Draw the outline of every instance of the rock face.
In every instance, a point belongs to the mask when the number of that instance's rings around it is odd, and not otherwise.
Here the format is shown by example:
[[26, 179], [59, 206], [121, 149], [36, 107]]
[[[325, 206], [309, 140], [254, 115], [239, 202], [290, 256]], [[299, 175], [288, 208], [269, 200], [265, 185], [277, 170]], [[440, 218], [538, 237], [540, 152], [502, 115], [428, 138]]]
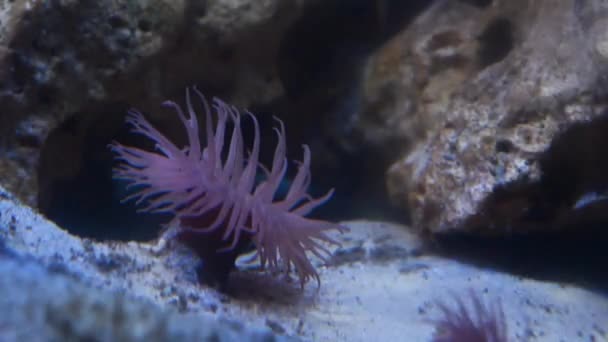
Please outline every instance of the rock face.
[[[70, 177], [79, 170], [86, 137], [104, 135], [110, 138], [123, 124], [120, 119], [131, 106], [156, 112], [160, 103], [166, 99], [182, 97], [185, 86], [196, 84], [210, 95], [218, 95], [240, 107], [272, 100], [283, 93], [275, 64], [280, 44], [290, 23], [294, 21], [305, 6], [316, 1], [250, 1], [246, 0], [214, 1], [176, 1], [172, 0], [134, 1], [128, 0], [86, 1], [19, 1], [0, 1], [0, 76], [0, 107], [4, 108], [0, 121], [0, 163], [7, 180], [3, 183], [28, 203], [34, 206], [37, 191], [36, 166], [40, 150], [50, 132], [63, 124], [71, 127], [59, 139], [62, 143], [49, 148], [69, 154], [72, 165], [55, 169], [45, 164], [43, 183]], [[42, 192], [47, 192], [50, 184], [41, 184]]]
[[29, 260], [5, 258], [0, 263], [0, 273], [4, 275], [0, 281], [0, 288], [5, 295], [0, 304], [4, 313], [0, 335], [3, 341], [43, 340], [150, 341], [233, 341], [237, 340], [250, 341], [290, 341], [291, 339], [274, 336], [269, 329], [250, 329], [236, 322], [225, 320], [218, 321], [199, 315], [181, 315], [174, 309], [164, 310], [146, 300], [138, 300], [128, 295], [118, 295], [109, 291], [90, 288], [54, 270], [49, 270]]
[[[541, 176], [557, 173], [549, 167], [552, 154], [547, 151], [554, 138], [576, 123], [593, 120], [604, 110], [606, 86], [604, 74], [607, 69], [606, 39], [607, 7], [602, 1], [495, 1], [485, 6], [476, 7], [462, 3], [439, 4], [419, 18], [412, 26], [421, 25], [416, 39], [409, 38], [411, 33], [405, 31], [399, 39], [408, 44], [411, 54], [399, 57], [406, 73], [396, 79], [404, 95], [391, 102], [397, 109], [394, 115], [407, 114], [408, 119], [395, 121], [397, 129], [386, 129], [389, 133], [408, 138], [408, 149], [390, 168], [387, 175], [388, 187], [393, 199], [405, 208], [410, 208], [415, 227], [432, 232], [445, 232], [453, 229], [466, 230], [485, 225], [487, 233], [506, 234], [513, 228], [509, 218], [516, 220], [532, 214], [530, 208], [538, 204], [534, 198], [547, 197]], [[596, 182], [597, 187], [589, 186], [563, 201], [560, 206], [573, 205], [584, 192], [602, 190], [603, 184]], [[602, 154], [597, 146], [580, 143], [572, 154]], [[486, 215], [476, 226], [469, 219], [484, 210], [494, 210], [501, 217], [494, 220]], [[488, 196], [499, 188], [517, 194], [504, 201], [494, 201]], [[379, 60], [395, 54], [395, 48], [391, 44], [380, 53]], [[415, 131], [410, 127], [422, 127], [425, 134], [400, 132]], [[577, 162], [562, 157], [560, 163], [566, 165]], [[422, 81], [412, 76], [423, 72]], [[424, 86], [415, 87], [416, 81]]]

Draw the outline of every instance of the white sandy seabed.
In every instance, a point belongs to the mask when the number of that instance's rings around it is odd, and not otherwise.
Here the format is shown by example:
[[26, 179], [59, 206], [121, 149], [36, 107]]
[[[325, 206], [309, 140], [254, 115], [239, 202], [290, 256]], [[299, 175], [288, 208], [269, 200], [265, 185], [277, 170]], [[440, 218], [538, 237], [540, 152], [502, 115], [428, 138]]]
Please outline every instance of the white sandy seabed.
[[[344, 223], [352, 231], [335, 237], [342, 242], [341, 248], [334, 248], [331, 265], [319, 267], [322, 283], [319, 289], [313, 281], [301, 292], [298, 284], [258, 272], [255, 266], [244, 266], [230, 277], [230, 296], [199, 285], [194, 274], [195, 261], [186, 250], [157, 243], [101, 243], [71, 236], [30, 209], [21, 205], [0, 187], [0, 274], [0, 291], [5, 294], [0, 300], [0, 311], [8, 314], [0, 316], [0, 341], [21, 340], [32, 336], [45, 340], [97, 336], [104, 340], [142, 340], [187, 339], [250, 340], [360, 341], [430, 341], [434, 331], [433, 321], [441, 317], [436, 301], [452, 305], [456, 296], [468, 304], [472, 290], [486, 303], [502, 302], [511, 341], [608, 341], [608, 296], [575, 285], [536, 281], [422, 253], [420, 241], [403, 226], [377, 222], [357, 221]], [[84, 305], [79, 314], [73, 313], [75, 301]], [[121, 315], [117, 314], [116, 298], [120, 298], [120, 305]], [[159, 334], [159, 321], [166, 325]], [[66, 286], [44, 286], [57, 283]]]

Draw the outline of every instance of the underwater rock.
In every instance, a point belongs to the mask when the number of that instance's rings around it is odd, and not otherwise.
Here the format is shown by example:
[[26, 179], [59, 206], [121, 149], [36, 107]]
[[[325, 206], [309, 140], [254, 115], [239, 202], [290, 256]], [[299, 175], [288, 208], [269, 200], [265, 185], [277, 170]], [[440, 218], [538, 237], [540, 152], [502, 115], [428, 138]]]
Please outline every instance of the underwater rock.
[[71, 340], [122, 341], [212, 341], [288, 341], [292, 339], [274, 336], [268, 329], [252, 329], [241, 324], [227, 320], [216, 320], [198, 315], [179, 314], [178, 310], [162, 308], [148, 301], [88, 286], [53, 270], [46, 269], [32, 260], [5, 259], [0, 262], [0, 289], [4, 295], [0, 303], [0, 307], [4, 314], [0, 321], [0, 339], [5, 341], [42, 340]]
[[[599, 116], [605, 108], [605, 73], [608, 69], [605, 50], [607, 13], [605, 4], [600, 1], [573, 1], [494, 1], [490, 6], [470, 8], [469, 13], [476, 14], [474, 20], [455, 22], [452, 35], [465, 41], [456, 46], [474, 45], [475, 54], [465, 49], [462, 66], [444, 68], [460, 75], [453, 84], [438, 88], [425, 94], [426, 104], [414, 103], [414, 116], [423, 114], [434, 121], [420, 139], [412, 139], [411, 150], [403, 154], [388, 170], [387, 181], [392, 200], [411, 211], [415, 228], [431, 232], [482, 229], [484, 234], [507, 235], [514, 229], [527, 229], [533, 226], [512, 224], [504, 217], [532, 215], [535, 198], [547, 198], [547, 193], [538, 195], [538, 184], [546, 173], [541, 164], [552, 141], [578, 122], [590, 121]], [[491, 215], [485, 215], [485, 221], [472, 224], [471, 217], [483, 211], [500, 212], [501, 219], [493, 220]], [[513, 195], [507, 202], [501, 194], [500, 201], [492, 202], [491, 194], [498, 189], [505, 189]], [[587, 145], [573, 153], [602, 154], [600, 145]], [[426, 20], [441, 31], [440, 19]], [[452, 55], [457, 48], [448, 46], [444, 54]], [[432, 14], [438, 18], [449, 13], [438, 11]], [[571, 199], [560, 204], [573, 205], [576, 200]], [[551, 225], [544, 225], [540, 228], [551, 229]], [[577, 164], [574, 159], [567, 163]]]
[[[0, 310], [4, 313], [0, 319], [0, 341], [57, 340], [140, 341], [144, 339], [152, 341], [187, 340], [208, 341], [294, 341], [286, 336], [276, 336], [260, 321], [257, 326], [216, 311], [221, 299], [213, 290], [197, 288], [195, 284], [180, 286], [181, 281], [190, 282], [187, 275], [163, 271], [167, 263], [187, 262], [188, 258], [171, 258], [165, 260], [149, 246], [135, 244], [99, 243], [71, 236], [27, 207], [18, 202], [14, 196], [0, 187], [0, 290], [4, 294], [0, 300]], [[172, 270], [179, 270], [175, 264]]]
[[350, 145], [363, 146], [376, 152], [375, 157], [383, 162], [383, 172], [396, 159], [424, 140], [428, 132], [436, 129], [442, 119], [442, 112], [448, 105], [451, 94], [457, 91], [465, 80], [478, 71], [476, 64], [476, 52], [479, 44], [475, 40], [475, 34], [482, 30], [485, 23], [480, 18], [480, 9], [455, 1], [448, 1], [432, 6], [409, 25], [380, 47], [371, 57], [366, 66], [363, 82], [361, 110], [353, 117], [351, 134], [344, 137]]
[[[196, 82], [203, 89], [228, 99], [240, 107], [246, 107], [255, 101], [270, 101], [283, 93], [275, 67], [277, 51], [287, 28], [307, 4], [316, 1], [267, 1], [245, 0], [202, 1], [164, 0], [142, 1], [123, 0], [82, 1], [0, 1], [0, 106], [4, 109], [0, 121], [0, 159], [20, 159], [21, 165], [5, 170], [22, 181], [7, 185], [31, 206], [37, 190], [35, 166], [41, 146], [51, 131], [75, 116], [79, 124], [76, 131], [63, 137], [64, 144], [53, 148], [74, 155], [80, 151], [68, 151], [84, 144], [87, 135], [111, 135], [117, 126], [94, 127], [101, 121], [125, 114], [124, 106], [135, 106], [144, 110], [156, 107], [157, 103], [180, 93], [184, 87]], [[70, 176], [52, 168], [43, 171], [51, 178], [60, 180]], [[106, 107], [118, 103], [124, 104], [119, 113], [110, 112]], [[23, 182], [31, 186], [19, 187]], [[20, 173], [30, 175], [26, 179]]]

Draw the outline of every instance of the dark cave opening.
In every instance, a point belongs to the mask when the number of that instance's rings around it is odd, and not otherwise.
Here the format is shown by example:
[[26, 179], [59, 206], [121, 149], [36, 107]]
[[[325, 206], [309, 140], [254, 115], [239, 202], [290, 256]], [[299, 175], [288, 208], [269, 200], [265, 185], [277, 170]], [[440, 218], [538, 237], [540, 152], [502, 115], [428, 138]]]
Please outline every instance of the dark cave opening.
[[289, 30], [282, 41], [278, 58], [278, 65], [282, 81], [290, 98], [305, 96], [319, 88], [346, 87], [353, 85], [365, 59], [377, 48], [413, 21], [414, 18], [433, 3], [433, 1], [423, 0], [410, 1], [390, 0], [369, 1], [365, 0], [333, 0], [324, 1], [310, 7]]
[[430, 251], [451, 258], [483, 267], [488, 267], [526, 278], [547, 281], [573, 284], [601, 291], [608, 292], [608, 275], [605, 271], [605, 266], [608, 262], [608, 254], [605, 247], [608, 242], [608, 235], [605, 229], [608, 221], [588, 223], [584, 227], [579, 225], [563, 231], [547, 232], [515, 233], [509, 236], [496, 237], [465, 233], [449, 233], [437, 235], [432, 243]]
[[[317, 151], [317, 161], [313, 161], [314, 185], [321, 189], [336, 188], [335, 199], [319, 210], [319, 215], [335, 220], [344, 220], [361, 218], [403, 222], [409, 222], [409, 214], [391, 204], [387, 192], [384, 173], [392, 161], [377, 157], [383, 154], [368, 146], [345, 147], [340, 138], [350, 134], [352, 117], [362, 106], [362, 79], [367, 60], [383, 44], [410, 24], [417, 16], [435, 2], [426, 0], [407, 1], [389, 0], [370, 1], [362, 0], [346, 1], [342, 0], [322, 1], [308, 8], [288, 31], [281, 43], [277, 62], [280, 78], [286, 90], [285, 101], [291, 116], [300, 118], [297, 123], [300, 135], [291, 140], [291, 144], [309, 143], [313, 152]], [[299, 150], [299, 145], [291, 145], [290, 150]]]
[[492, 20], [485, 28], [478, 38], [480, 45], [478, 52], [478, 60], [481, 66], [482, 67], [486, 67], [502, 60], [511, 52], [514, 47], [514, 28], [512, 22], [506, 18], [499, 17]]
[[38, 209], [48, 218], [72, 234], [83, 237], [101, 240], [138, 241], [152, 240], [158, 236], [162, 223], [167, 221], [168, 215], [139, 213], [133, 202], [120, 202], [127, 194], [124, 182], [112, 179], [113, 156], [107, 146], [111, 141], [116, 140], [141, 146], [142, 142], [128, 132], [129, 128], [123, 123], [128, 105], [120, 103], [107, 104], [95, 105], [82, 111], [87, 113], [75, 113], [50, 133], [42, 148], [38, 170], [39, 191], [38, 196]]
[[492, 4], [493, 0], [460, 0], [460, 1], [471, 4], [472, 5], [480, 8], [484, 8]]

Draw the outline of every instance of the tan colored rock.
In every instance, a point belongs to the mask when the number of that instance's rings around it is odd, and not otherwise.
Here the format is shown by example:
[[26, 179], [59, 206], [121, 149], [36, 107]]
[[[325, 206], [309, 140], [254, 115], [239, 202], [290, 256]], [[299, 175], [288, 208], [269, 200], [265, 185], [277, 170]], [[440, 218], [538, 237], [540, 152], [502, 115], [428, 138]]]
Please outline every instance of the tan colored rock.
[[[553, 1], [495, 1], [492, 5], [478, 12], [472, 21], [486, 25], [502, 25], [513, 38], [513, 47], [504, 57], [488, 65], [480, 64], [483, 55], [479, 55], [472, 69], [458, 68], [450, 73], [460, 72], [460, 78], [455, 80], [446, 72], [438, 81], [445, 77], [447, 92], [427, 86], [428, 112], [423, 110], [411, 115], [413, 121], [419, 114], [433, 119], [426, 138], [415, 141], [415, 147], [392, 165], [388, 172], [388, 187], [394, 201], [411, 210], [415, 226], [421, 229], [440, 232], [452, 229], [469, 229], [462, 223], [473, 215], [478, 214], [482, 203], [496, 189], [522, 180], [539, 181], [539, 158], [557, 134], [576, 122], [590, 120], [599, 114], [603, 104], [594, 95], [601, 91], [601, 77], [607, 67], [602, 51], [606, 14], [601, 2]], [[480, 37], [478, 51], [484, 51], [483, 33], [476, 35], [479, 25], [467, 31], [468, 26], [454, 20], [452, 27], [459, 35], [467, 37]], [[440, 18], [455, 12], [437, 10], [434, 27], [441, 27]], [[492, 41], [490, 35], [484, 44], [500, 45], [503, 41]], [[498, 233], [505, 233], [508, 227], [495, 227]], [[500, 39], [501, 35], [495, 33], [493, 38]]]
[[475, 71], [475, 54], [477, 46], [474, 35], [482, 29], [483, 23], [478, 20], [480, 9], [458, 2], [446, 2], [429, 9], [409, 26], [381, 47], [372, 57], [368, 64], [364, 81], [362, 111], [356, 118], [354, 130], [358, 133], [363, 144], [374, 146], [389, 155], [385, 157], [394, 159], [410, 149], [412, 145], [425, 138], [428, 131], [433, 129], [441, 119], [441, 112], [448, 104], [451, 94], [457, 90], [463, 81]]

